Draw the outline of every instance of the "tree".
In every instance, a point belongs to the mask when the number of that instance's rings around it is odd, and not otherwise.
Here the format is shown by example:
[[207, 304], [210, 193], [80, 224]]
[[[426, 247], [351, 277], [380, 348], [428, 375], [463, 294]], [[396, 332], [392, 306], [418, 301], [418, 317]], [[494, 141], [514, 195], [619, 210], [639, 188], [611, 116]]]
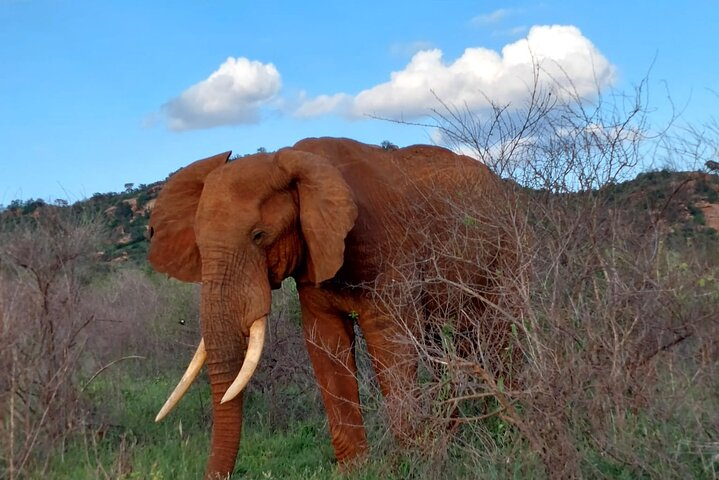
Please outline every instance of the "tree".
[[128, 202], [124, 201], [120, 201], [116, 204], [116, 208], [114, 214], [117, 219], [122, 220], [132, 218], [133, 214], [132, 208]]
[[397, 150], [399, 147], [391, 142], [387, 140], [383, 140], [380, 145], [383, 150], [390, 151]]

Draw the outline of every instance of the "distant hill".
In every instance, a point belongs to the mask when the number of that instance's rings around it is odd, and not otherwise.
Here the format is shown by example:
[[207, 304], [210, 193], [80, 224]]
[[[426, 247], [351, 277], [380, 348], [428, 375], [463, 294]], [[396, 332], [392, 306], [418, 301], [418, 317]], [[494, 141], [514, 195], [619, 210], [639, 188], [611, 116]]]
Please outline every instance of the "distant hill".
[[[639, 215], [649, 215], [664, 228], [670, 238], [680, 239], [697, 238], [719, 241], [719, 175], [700, 172], [674, 172], [663, 170], [639, 174], [635, 179], [605, 187], [599, 192], [593, 193], [602, 196], [608, 208], [632, 209]], [[157, 197], [165, 181], [160, 181], [147, 185], [134, 186], [129, 183], [126, 191], [119, 193], [96, 193], [89, 198], [69, 205], [64, 200], [49, 204], [42, 200], [14, 201], [0, 212], [0, 223], [5, 223], [21, 217], [42, 215], [43, 210], [69, 208], [100, 213], [107, 219], [109, 230], [108, 245], [101, 257], [108, 262], [133, 262], [139, 264], [145, 264], [148, 247], [146, 233], [148, 221]]]
[[633, 180], [609, 186], [602, 192], [606, 197], [608, 206], [636, 211], [638, 214], [647, 213], [657, 222], [661, 223], [669, 235], [688, 237], [705, 237], [716, 238], [719, 230], [719, 175], [702, 172], [673, 172], [665, 170], [641, 173]]
[[89, 199], [78, 201], [71, 205], [61, 200], [50, 204], [40, 199], [32, 199], [25, 201], [14, 201], [0, 213], [0, 223], [9, 223], [21, 217], [37, 217], [47, 210], [60, 209], [73, 209], [79, 211], [100, 214], [106, 219], [109, 231], [109, 236], [106, 249], [102, 253], [102, 259], [111, 262], [122, 262], [129, 261], [139, 264], [145, 263], [149, 243], [146, 234], [150, 212], [165, 181], [160, 181], [148, 185], [142, 184], [137, 187], [130, 186], [122, 193], [95, 193]]

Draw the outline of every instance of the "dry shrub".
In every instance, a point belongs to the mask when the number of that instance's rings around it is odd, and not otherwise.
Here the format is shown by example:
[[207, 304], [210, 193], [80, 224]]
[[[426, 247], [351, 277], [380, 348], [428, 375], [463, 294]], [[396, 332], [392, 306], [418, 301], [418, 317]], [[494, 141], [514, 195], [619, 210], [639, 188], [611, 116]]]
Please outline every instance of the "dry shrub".
[[[5, 221], [0, 234], [0, 368], [0, 475], [13, 479], [45, 472], [52, 453], [62, 449], [74, 434], [102, 434], [122, 416], [125, 407], [119, 379], [129, 375], [155, 378], [171, 371], [182, 372], [199, 338], [199, 299], [197, 286], [184, 284], [131, 267], [109, 266], [101, 261], [101, 252], [107, 233], [103, 218], [71, 208], [40, 208], [36, 216]], [[102, 381], [102, 401], [93, 405], [88, 387]]]
[[[298, 420], [321, 416], [323, 413], [321, 400], [305, 344], [300, 318], [300, 305], [294, 280], [287, 279], [280, 289], [273, 291], [272, 307], [270, 320], [267, 324], [267, 337], [260, 365], [248, 387], [250, 398], [264, 405], [255, 410], [256, 419], [272, 431], [282, 431]], [[246, 411], [251, 410], [245, 406]]]
[[422, 466], [422, 475], [436, 476], [455, 467], [454, 475], [472, 477], [486, 473], [557, 478], [620, 476], [675, 477], [717, 476], [719, 330], [717, 265], [690, 244], [666, 246], [667, 230], [656, 211], [634, 211], [608, 194], [640, 164], [655, 161], [657, 141], [668, 152], [667, 136], [649, 135], [645, 98], [641, 84], [633, 96], [596, 97], [591, 102], [566, 91], [557, 92], [536, 83], [523, 110], [496, 104], [490, 114], [480, 116], [445, 104], [437, 112], [436, 125], [447, 142], [475, 154], [506, 179], [502, 194], [433, 199], [448, 206], [443, 217], [408, 222], [415, 234], [425, 222], [444, 222], [446, 235], [425, 234], [427, 250], [421, 259], [394, 259], [402, 280], [375, 294], [380, 305], [400, 322], [419, 317], [422, 328], [408, 321], [405, 335], [420, 358], [419, 387], [407, 393], [406, 403], [422, 426], [412, 446], [430, 460]]
[[[84, 379], [83, 389], [89, 393], [83, 414], [84, 425], [87, 433], [111, 431], [121, 433], [128, 418], [138, 413], [127, 411], [129, 405], [125, 392], [129, 379], [178, 379], [186, 367], [199, 342], [200, 337], [199, 310], [199, 289], [197, 285], [183, 283], [129, 266], [117, 269], [109, 275], [98, 278], [88, 290], [84, 300], [84, 307], [95, 312], [96, 321], [88, 328], [88, 344], [83, 356]], [[209, 423], [210, 405], [206, 404], [202, 420]]]
[[[158, 375], [182, 370], [199, 343], [199, 289], [197, 285], [182, 283], [160, 275], [150, 275], [146, 272], [133, 268], [124, 268], [97, 282], [86, 299], [87, 307], [97, 312], [97, 320], [93, 325], [89, 351], [96, 366], [101, 366], [128, 355], [143, 357], [143, 362], [134, 362], [137, 372], [146, 375]], [[125, 365], [124, 372], [131, 371], [133, 367]]]
[[36, 218], [20, 219], [0, 232], [0, 344], [4, 345], [0, 353], [0, 399], [2, 448], [0, 469], [6, 471], [9, 478], [19, 478], [35, 454], [65, 439], [79, 424], [78, 379], [76, 369], [87, 342], [88, 328], [95, 320], [95, 315], [83, 307], [82, 302], [103, 232], [103, 225], [99, 218], [56, 209], [42, 209]]
[[[606, 462], [637, 475], [659, 476], [670, 462], [673, 476], [693, 476], [692, 467], [672, 462], [674, 437], [652, 437], [649, 441], [636, 431], [642, 428], [653, 430], [660, 426], [651, 422], [661, 410], [668, 414], [677, 402], [690, 404], [696, 400], [690, 389], [684, 399], [674, 398], [678, 390], [691, 387], [678, 378], [667, 378], [665, 371], [677, 369], [704, 387], [709, 387], [711, 371], [716, 373], [716, 360], [696, 363], [695, 354], [707, 348], [714, 349], [717, 342], [716, 295], [698, 285], [717, 268], [705, 264], [690, 251], [670, 251], [662, 244], [663, 233], [648, 219], [629, 211], [609, 211], [593, 193], [586, 193], [587, 198], [578, 198], [570, 205], [553, 205], [536, 228], [536, 259], [525, 321], [526, 385], [531, 388], [519, 395], [525, 414], [534, 421], [532, 428], [543, 441], [541, 452], [549, 473], [565, 476], [591, 473], [597, 466], [589, 454], [607, 458]], [[699, 433], [686, 431], [679, 436], [688, 439]]]

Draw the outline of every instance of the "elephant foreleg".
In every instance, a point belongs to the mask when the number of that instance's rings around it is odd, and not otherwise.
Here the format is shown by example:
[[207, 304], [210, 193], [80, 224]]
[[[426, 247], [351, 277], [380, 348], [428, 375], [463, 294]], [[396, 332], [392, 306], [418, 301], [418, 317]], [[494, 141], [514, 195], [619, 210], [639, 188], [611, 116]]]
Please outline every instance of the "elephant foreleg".
[[320, 292], [311, 288], [304, 288], [300, 292], [304, 333], [308, 351], [322, 396], [328, 418], [330, 434], [336, 457], [341, 464], [347, 463], [363, 455], [368, 448], [360, 407], [354, 350], [354, 334], [352, 322], [338, 314], [334, 314]]

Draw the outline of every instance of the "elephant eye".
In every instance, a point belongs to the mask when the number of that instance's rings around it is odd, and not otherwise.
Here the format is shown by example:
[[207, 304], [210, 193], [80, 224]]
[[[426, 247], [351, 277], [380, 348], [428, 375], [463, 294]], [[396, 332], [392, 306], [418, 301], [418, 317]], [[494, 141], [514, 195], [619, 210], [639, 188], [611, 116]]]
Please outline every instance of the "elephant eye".
[[266, 233], [261, 230], [256, 230], [251, 233], [252, 238], [252, 241], [257, 244], [259, 244], [263, 239]]

